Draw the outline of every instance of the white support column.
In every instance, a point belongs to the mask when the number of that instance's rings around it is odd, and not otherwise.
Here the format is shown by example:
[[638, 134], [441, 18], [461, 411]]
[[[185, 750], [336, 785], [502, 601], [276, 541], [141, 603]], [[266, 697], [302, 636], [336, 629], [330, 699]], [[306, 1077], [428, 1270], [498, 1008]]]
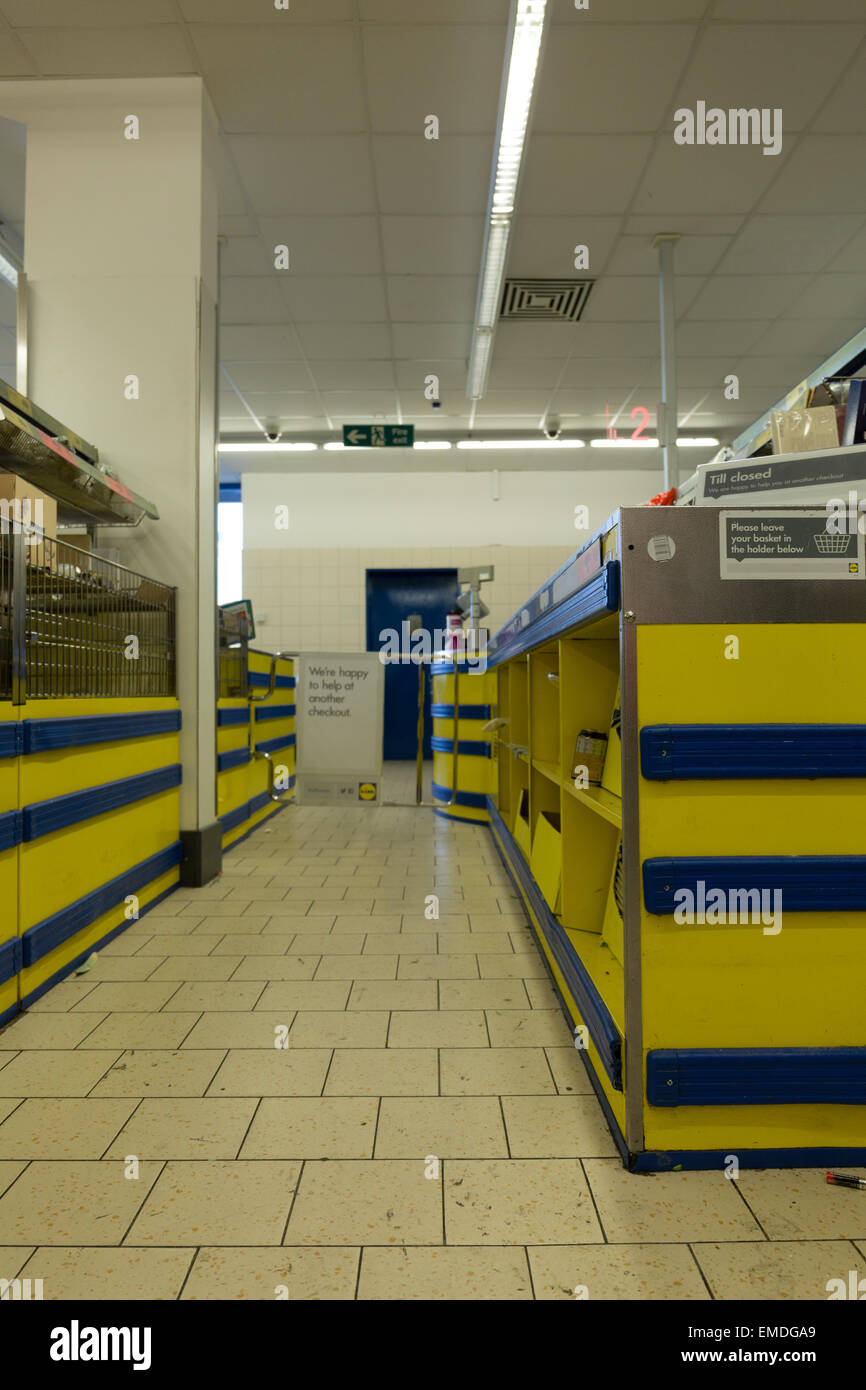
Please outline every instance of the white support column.
[[0, 112], [27, 125], [27, 175], [24, 265], [27, 277], [29, 394], [36, 403], [98, 445], [101, 459], [131, 487], [156, 503], [161, 519], [133, 529], [100, 528], [100, 543], [119, 548], [123, 564], [178, 587], [178, 690], [183, 716], [181, 822], [188, 858], [185, 876], [208, 878], [219, 869], [221, 836], [216, 818], [216, 509], [218, 494], [215, 428], [216, 307], [218, 298], [215, 152], [218, 126], [199, 77], [172, 78], [7, 82], [0, 84]]
[[674, 282], [674, 247], [679, 238], [679, 234], [663, 233], [653, 238], [653, 247], [658, 250], [659, 270], [660, 341], [661, 357], [661, 400], [657, 415], [657, 434], [662, 453], [664, 484], [665, 491], [678, 485], [679, 477], [677, 446], [678, 419], [677, 400], [677, 375]]

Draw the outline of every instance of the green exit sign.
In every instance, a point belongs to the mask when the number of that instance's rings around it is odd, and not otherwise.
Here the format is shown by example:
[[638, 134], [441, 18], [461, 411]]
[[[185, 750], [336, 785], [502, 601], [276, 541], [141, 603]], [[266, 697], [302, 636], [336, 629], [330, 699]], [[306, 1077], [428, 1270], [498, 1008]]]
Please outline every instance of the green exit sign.
[[377, 425], [343, 425], [343, 444], [347, 447], [412, 447], [414, 443], [414, 425]]

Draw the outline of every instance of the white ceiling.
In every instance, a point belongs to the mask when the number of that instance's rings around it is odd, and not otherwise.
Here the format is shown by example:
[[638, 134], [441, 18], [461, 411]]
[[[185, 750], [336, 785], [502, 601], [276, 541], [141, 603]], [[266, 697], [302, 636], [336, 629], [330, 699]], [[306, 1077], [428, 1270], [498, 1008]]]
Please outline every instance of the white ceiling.
[[[659, 391], [656, 261], [649, 242], [658, 230], [682, 234], [677, 248], [681, 426], [730, 438], [866, 324], [866, 9], [862, 0], [591, 0], [590, 11], [576, 11], [572, 0], [554, 0], [509, 265], [514, 275], [569, 277], [575, 243], [588, 243], [595, 286], [580, 324], [501, 324], [488, 389], [474, 416], [477, 431], [534, 430], [547, 413], [559, 415], [565, 429], [595, 429], [618, 417], [622, 430], [635, 404], [654, 410]], [[420, 433], [465, 430], [471, 421], [465, 386], [509, 0], [291, 0], [289, 12], [275, 10], [271, 0], [0, 0], [0, 76], [202, 74], [224, 131], [220, 186], [223, 364], [222, 425], [225, 435], [249, 433], [252, 414], [301, 437], [372, 419], [414, 422]], [[673, 111], [701, 99], [712, 105], [782, 107], [785, 148], [775, 159], [757, 148], [679, 147], [673, 141]], [[0, 216], [18, 224], [23, 210], [0, 142]], [[435, 412], [424, 398], [424, 377], [439, 375], [443, 407]], [[725, 401], [722, 382], [729, 372], [741, 377], [740, 400]], [[273, 247], [290, 246], [291, 271], [273, 270]], [[424, 117], [439, 117], [440, 140], [423, 139]]]

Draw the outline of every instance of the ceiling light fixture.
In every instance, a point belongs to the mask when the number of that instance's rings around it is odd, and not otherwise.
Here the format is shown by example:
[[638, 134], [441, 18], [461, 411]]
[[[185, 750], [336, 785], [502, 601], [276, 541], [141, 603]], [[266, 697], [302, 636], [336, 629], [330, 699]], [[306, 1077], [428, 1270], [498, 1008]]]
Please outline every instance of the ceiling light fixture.
[[[643, 436], [635, 438], [629, 436], [612, 438], [607, 436], [590, 440], [590, 446], [594, 448], [626, 449], [631, 448], [660, 448], [657, 438]], [[687, 448], [691, 447], [706, 448], [718, 446], [719, 440], [713, 437], [677, 437], [677, 447]]]
[[17, 290], [18, 286], [18, 269], [4, 253], [0, 250], [0, 277], [14, 289]]
[[456, 445], [457, 449], [492, 450], [528, 450], [532, 451], [546, 449], [577, 449], [585, 447], [585, 441], [581, 439], [554, 439], [473, 439], [458, 441]]
[[512, 0], [506, 49], [508, 56], [501, 86], [499, 111], [487, 210], [485, 240], [480, 274], [466, 391], [467, 398], [477, 400], [484, 396], [501, 301], [505, 268], [546, 17], [547, 0]]
[[282, 441], [265, 443], [257, 442], [220, 442], [218, 448], [220, 453], [277, 453], [301, 451], [306, 452], [317, 450], [319, 446], [312, 442], [286, 442]]

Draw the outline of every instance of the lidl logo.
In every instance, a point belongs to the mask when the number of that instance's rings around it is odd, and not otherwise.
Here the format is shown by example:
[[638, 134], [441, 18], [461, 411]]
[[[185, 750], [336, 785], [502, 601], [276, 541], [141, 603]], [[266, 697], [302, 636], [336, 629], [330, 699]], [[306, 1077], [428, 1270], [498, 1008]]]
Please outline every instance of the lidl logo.
[[375, 783], [369, 782], [359, 783], [358, 793], [359, 799], [363, 801], [372, 801], [376, 799], [377, 791], [377, 787]]
[[849, 573], [855, 574], [859, 572], [859, 564], [855, 562], [849, 562]]

